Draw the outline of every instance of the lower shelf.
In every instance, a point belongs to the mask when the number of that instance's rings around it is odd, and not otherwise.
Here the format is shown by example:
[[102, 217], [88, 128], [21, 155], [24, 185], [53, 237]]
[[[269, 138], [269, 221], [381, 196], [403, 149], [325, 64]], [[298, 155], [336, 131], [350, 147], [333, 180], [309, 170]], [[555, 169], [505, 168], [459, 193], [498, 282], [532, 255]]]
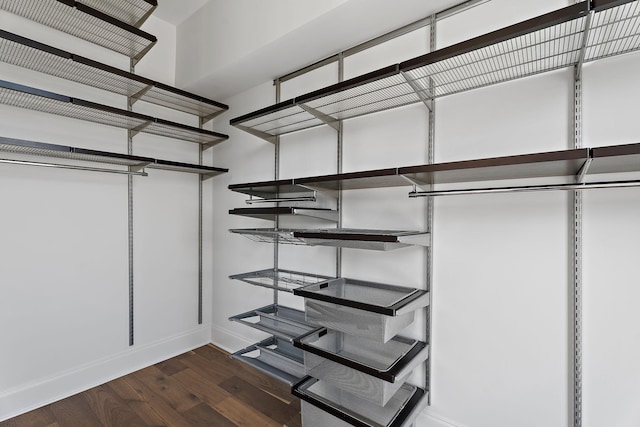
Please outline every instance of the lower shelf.
[[359, 398], [351, 394], [322, 381], [311, 377], [307, 377], [292, 388], [292, 393], [302, 400], [302, 418], [304, 427], [342, 427], [346, 426], [367, 427], [404, 427], [412, 425], [419, 414], [426, 406], [428, 401], [428, 391], [405, 383], [385, 406], [380, 406]]
[[267, 339], [232, 354], [231, 357], [244, 363], [274, 378], [291, 385], [298, 383], [304, 376], [304, 368], [302, 351], [286, 341], [281, 340], [275, 337], [272, 337]]
[[239, 234], [258, 242], [292, 244], [296, 245], [325, 246], [386, 251], [414, 245], [430, 246], [430, 234], [426, 232], [414, 231], [385, 230], [351, 229], [344, 228], [338, 229], [286, 229], [256, 228], [254, 229], [231, 229], [230, 232]]
[[332, 278], [325, 276], [288, 270], [274, 268], [245, 273], [229, 276], [230, 279], [240, 280], [253, 285], [291, 293], [296, 289], [309, 285], [324, 282]]
[[292, 343], [295, 338], [315, 330], [317, 326], [306, 323], [304, 312], [280, 305], [273, 304], [237, 315], [229, 318], [230, 321], [235, 321], [262, 331], [281, 339]]

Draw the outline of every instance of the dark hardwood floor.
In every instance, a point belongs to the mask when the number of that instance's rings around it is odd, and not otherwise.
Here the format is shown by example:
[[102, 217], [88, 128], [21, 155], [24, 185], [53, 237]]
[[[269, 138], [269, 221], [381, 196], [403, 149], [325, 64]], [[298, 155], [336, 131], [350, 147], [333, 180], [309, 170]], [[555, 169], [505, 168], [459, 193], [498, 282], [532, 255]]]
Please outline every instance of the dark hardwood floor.
[[120, 426], [124, 427], [143, 426], [205, 426], [222, 427], [245, 426], [249, 427], [278, 426], [301, 427], [299, 400], [291, 395], [288, 386], [229, 358], [228, 354], [212, 345], [208, 345], [117, 379], [68, 398], [0, 423], [0, 427], [63, 427]]

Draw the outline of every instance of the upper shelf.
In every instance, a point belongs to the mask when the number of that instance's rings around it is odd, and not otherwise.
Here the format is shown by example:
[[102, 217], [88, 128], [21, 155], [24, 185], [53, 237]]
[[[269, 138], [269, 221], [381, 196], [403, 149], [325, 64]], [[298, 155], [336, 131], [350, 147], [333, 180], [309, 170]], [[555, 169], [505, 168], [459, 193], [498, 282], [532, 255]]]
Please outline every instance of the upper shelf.
[[210, 100], [134, 74], [35, 41], [0, 29], [0, 61], [52, 75], [130, 97], [135, 101], [140, 100], [196, 115], [209, 119], [229, 109], [227, 105]]
[[208, 148], [227, 139], [227, 135], [188, 126], [108, 106], [37, 89], [0, 80], [0, 103], [88, 121], [127, 129], [132, 131], [148, 133], [198, 143]]
[[157, 7], [157, 0], [81, 0], [77, 2], [93, 8], [135, 27], [140, 27], [144, 22], [154, 11]]
[[[12, 13], [91, 42], [127, 56], [135, 61], [139, 60], [158, 42], [156, 37], [139, 29], [133, 25], [121, 21], [101, 11], [82, 3], [69, 0], [0, 0], [0, 8]], [[122, 4], [133, 5], [145, 3], [137, 0], [107, 1], [95, 1], [91, 0], [86, 2], [92, 5], [102, 4], [101, 10], [114, 11], [118, 9], [115, 4], [124, 5]], [[123, 14], [122, 8], [118, 14]]]
[[608, 57], [640, 49], [640, 6], [638, 0], [594, 0], [582, 2], [430, 53], [425, 55], [354, 78], [233, 119], [230, 124], [273, 143], [277, 136], [326, 124], [334, 127], [337, 121], [420, 102], [428, 103], [436, 98]]
[[115, 165], [133, 167], [140, 169], [146, 168], [159, 169], [198, 174], [206, 178], [215, 176], [229, 171], [228, 169], [182, 163], [124, 154], [109, 152], [31, 141], [0, 137], [0, 152], [25, 154], [34, 156], [49, 157]]

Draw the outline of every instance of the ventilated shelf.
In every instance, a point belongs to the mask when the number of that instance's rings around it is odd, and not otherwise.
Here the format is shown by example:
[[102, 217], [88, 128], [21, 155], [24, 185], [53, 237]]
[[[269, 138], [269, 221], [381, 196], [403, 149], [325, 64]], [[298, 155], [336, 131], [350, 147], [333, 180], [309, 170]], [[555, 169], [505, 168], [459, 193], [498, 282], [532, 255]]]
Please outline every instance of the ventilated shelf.
[[267, 220], [274, 221], [281, 216], [305, 216], [332, 222], [338, 222], [338, 213], [336, 210], [317, 208], [289, 207], [279, 206], [281, 207], [268, 207], [246, 208], [240, 208], [229, 210], [229, 214], [249, 217]]
[[227, 110], [229, 106], [172, 87], [119, 69], [114, 67], [73, 54], [0, 29], [0, 60], [7, 63], [37, 71], [130, 97], [135, 101], [140, 100], [207, 118], [211, 118], [220, 113]]
[[109, 152], [32, 141], [0, 137], [0, 152], [22, 154], [45, 157], [66, 159], [131, 167], [137, 169], [151, 168], [199, 174], [205, 177], [211, 177], [228, 171], [227, 169], [181, 163], [138, 156]]
[[200, 129], [104, 105], [65, 96], [5, 81], [0, 80], [0, 103], [7, 105], [49, 113], [136, 131], [184, 140], [201, 144], [207, 147], [214, 145], [227, 139], [228, 136], [214, 132]]
[[409, 384], [404, 384], [386, 405], [381, 406], [356, 396], [329, 383], [311, 377], [307, 377], [292, 388], [292, 394], [301, 399], [302, 421], [305, 427], [346, 427], [350, 426], [363, 427], [408, 427], [412, 425], [420, 413], [426, 408], [428, 401], [428, 392], [422, 389]]
[[292, 292], [305, 299], [305, 313], [309, 322], [352, 335], [367, 338], [384, 344], [414, 322], [416, 310], [426, 307], [429, 303], [429, 293], [423, 290], [345, 278], [338, 278], [297, 288]]
[[294, 340], [294, 345], [304, 350], [304, 364], [307, 375], [329, 382], [343, 390], [382, 406], [388, 402], [417, 367], [421, 365], [428, 357], [428, 347], [426, 343], [401, 336], [394, 337], [384, 344], [364, 338], [322, 328], [320, 328]]
[[90, 7], [115, 18], [130, 25], [138, 27], [152, 14], [157, 7], [157, 0], [79, 0], [78, 2]]
[[256, 228], [254, 229], [231, 229], [230, 232], [242, 235], [255, 241], [270, 243], [280, 243], [298, 245], [342, 247], [385, 251], [415, 245], [428, 246], [430, 242], [430, 233], [413, 231], [376, 230], [354, 229], [280, 229]]
[[235, 321], [262, 331], [281, 339], [292, 343], [294, 339], [315, 329], [317, 326], [306, 323], [304, 312], [287, 307], [273, 304], [230, 317], [229, 321]]
[[[0, 0], [0, 9], [4, 10], [39, 23], [75, 36], [127, 56], [135, 60], [141, 59], [157, 41], [156, 37], [124, 22], [82, 3], [69, 0]], [[112, 3], [107, 1], [96, 2], [89, 3]]]
[[231, 124], [272, 142], [277, 136], [325, 124], [335, 127], [335, 122], [419, 102], [429, 105], [436, 98], [500, 83], [607, 57], [634, 51], [640, 48], [640, 7], [637, 0], [595, 0], [582, 2], [427, 54], [398, 64], [389, 66], [233, 119]]
[[292, 293], [295, 289], [312, 284], [324, 282], [331, 277], [282, 269], [265, 269], [257, 271], [229, 276], [230, 279], [239, 280], [253, 285]]
[[232, 354], [231, 357], [244, 363], [268, 375], [292, 386], [300, 381], [305, 375], [302, 350], [295, 347], [289, 342], [272, 337], [253, 345]]

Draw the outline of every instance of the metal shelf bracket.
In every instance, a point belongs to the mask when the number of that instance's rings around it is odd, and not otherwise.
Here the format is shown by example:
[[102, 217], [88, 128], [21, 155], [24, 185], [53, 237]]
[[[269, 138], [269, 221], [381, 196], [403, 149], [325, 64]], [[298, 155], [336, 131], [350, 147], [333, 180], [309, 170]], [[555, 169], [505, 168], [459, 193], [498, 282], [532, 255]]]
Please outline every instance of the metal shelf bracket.
[[407, 83], [414, 91], [421, 101], [427, 108], [430, 112], [433, 111], [433, 98], [426, 96], [423, 90], [416, 84], [414, 80], [409, 77], [406, 72], [402, 71], [401, 70], [401, 74]]
[[262, 139], [270, 143], [275, 145], [277, 137], [268, 133], [259, 131], [258, 130], [241, 125], [235, 125], [235, 127], [248, 133], [252, 135]]
[[331, 127], [338, 132], [340, 130], [339, 125], [339, 120], [331, 116], [325, 114], [317, 110], [302, 103], [296, 104], [307, 112]]

